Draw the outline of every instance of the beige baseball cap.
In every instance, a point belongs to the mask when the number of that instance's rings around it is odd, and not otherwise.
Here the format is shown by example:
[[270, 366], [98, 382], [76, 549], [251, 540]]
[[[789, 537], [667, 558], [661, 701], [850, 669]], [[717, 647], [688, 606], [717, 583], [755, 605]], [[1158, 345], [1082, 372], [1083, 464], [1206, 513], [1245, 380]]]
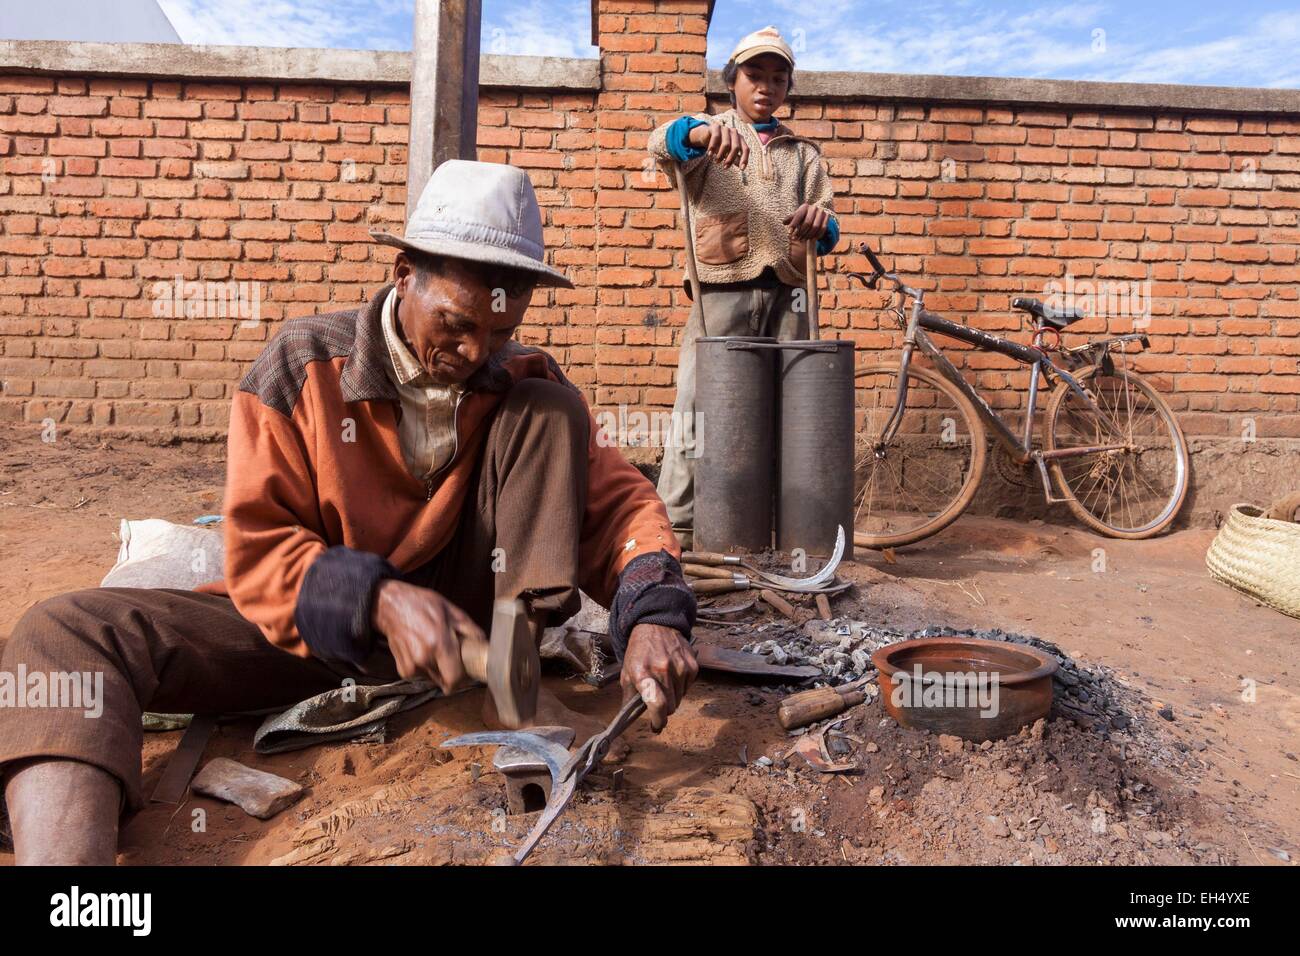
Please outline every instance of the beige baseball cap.
[[739, 64], [765, 53], [776, 54], [788, 61], [792, 69], [796, 66], [793, 51], [774, 26], [768, 26], [744, 37], [732, 52], [730, 59]]

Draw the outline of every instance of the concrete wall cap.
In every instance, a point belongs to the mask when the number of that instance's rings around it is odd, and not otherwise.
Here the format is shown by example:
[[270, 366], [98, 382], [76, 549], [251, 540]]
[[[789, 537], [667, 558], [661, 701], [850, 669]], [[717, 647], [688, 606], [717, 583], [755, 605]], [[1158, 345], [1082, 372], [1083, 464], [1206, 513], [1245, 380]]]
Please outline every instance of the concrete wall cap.
[[[112, 44], [54, 41], [0, 41], [0, 72], [101, 76], [126, 76], [168, 79], [293, 82], [404, 86], [409, 83], [411, 64], [410, 52], [163, 44]], [[484, 88], [510, 88], [560, 90], [597, 90], [601, 82], [598, 59], [492, 55], [484, 54], [480, 63], [480, 86]]]

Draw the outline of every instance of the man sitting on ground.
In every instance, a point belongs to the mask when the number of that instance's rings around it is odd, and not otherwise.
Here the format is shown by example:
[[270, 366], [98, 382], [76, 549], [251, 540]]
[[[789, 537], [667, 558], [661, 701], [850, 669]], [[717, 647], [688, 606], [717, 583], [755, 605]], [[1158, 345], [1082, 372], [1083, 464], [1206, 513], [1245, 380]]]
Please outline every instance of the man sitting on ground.
[[372, 683], [423, 676], [448, 692], [465, 682], [458, 634], [482, 636], [496, 598], [522, 596], [533, 614], [558, 622], [578, 610], [580, 587], [610, 609], [610, 636], [621, 659], [625, 694], [642, 693], [653, 729], [661, 729], [698, 672], [689, 641], [696, 604], [681, 575], [679, 548], [654, 487], [598, 434], [588, 405], [547, 353], [513, 342], [536, 284], [572, 285], [544, 261], [540, 213], [526, 173], [506, 165], [449, 161], [435, 170], [402, 237], [375, 236], [398, 248], [392, 281], [363, 308], [288, 321], [254, 364], [233, 399], [225, 497], [225, 579], [198, 591], [102, 588], [79, 591], [41, 602], [22, 617], [3, 651], [4, 672], [103, 673], [103, 715], [94, 720], [69, 707], [0, 710], [0, 766], [18, 863], [113, 864], [120, 809], [141, 807], [141, 712], [232, 713], [287, 706], [351, 680]]

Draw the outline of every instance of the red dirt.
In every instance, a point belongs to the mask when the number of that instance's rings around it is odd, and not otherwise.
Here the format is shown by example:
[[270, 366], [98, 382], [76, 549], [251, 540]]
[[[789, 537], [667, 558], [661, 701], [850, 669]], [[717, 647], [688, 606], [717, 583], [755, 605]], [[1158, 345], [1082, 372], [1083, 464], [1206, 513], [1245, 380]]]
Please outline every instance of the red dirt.
[[[542, 862], [794, 862], [931, 863], [1180, 862], [1277, 863], [1270, 847], [1296, 854], [1300, 836], [1300, 769], [1295, 755], [1300, 719], [1300, 680], [1290, 672], [1300, 625], [1210, 580], [1202, 560], [1214, 532], [1184, 531], [1142, 543], [1094, 537], [1054, 509], [1059, 525], [967, 517], [933, 540], [899, 552], [897, 565], [869, 553], [846, 576], [861, 583], [857, 594], [836, 600], [835, 612], [909, 631], [929, 625], [1004, 629], [1052, 640], [1083, 665], [1105, 664], [1152, 701], [1142, 722], [1158, 753], [1136, 752], [1120, 733], [1107, 740], [1063, 720], [989, 747], [948, 751], [937, 739], [882, 722], [879, 702], [856, 708], [840, 729], [852, 734], [858, 773], [835, 777], [806, 767], [774, 717], [782, 689], [705, 677], [661, 736], [633, 727], [621, 794], [611, 795], [601, 774], [533, 854]], [[504, 787], [485, 750], [452, 754], [437, 747], [449, 735], [479, 728], [481, 689], [394, 718], [385, 744], [327, 746], [265, 758], [251, 752], [252, 720], [223, 725], [207, 750], [300, 781], [310, 788], [306, 800], [270, 821], [258, 821], [227, 805], [192, 795], [182, 807], [150, 807], [124, 824], [121, 863], [254, 863], [479, 862], [519, 838], [531, 820], [504, 817]], [[26, 428], [8, 430], [0, 454], [0, 642], [27, 607], [61, 591], [94, 585], [114, 561], [121, 518], [161, 517], [180, 522], [220, 510], [224, 445], [158, 446], [63, 436], [51, 445]], [[619, 692], [552, 675], [546, 683], [561, 703], [597, 723], [613, 715]], [[156, 780], [180, 734], [148, 734], [144, 758], [147, 788]], [[700, 636], [739, 646], [737, 635], [705, 631]], [[1257, 682], [1254, 702], [1243, 700], [1242, 678]], [[1096, 548], [1105, 549], [1106, 572], [1092, 572]], [[193, 832], [194, 810], [206, 813], [206, 831]], [[474, 759], [487, 769], [476, 783], [467, 768]], [[1173, 706], [1174, 722], [1155, 717], [1161, 704]], [[761, 754], [776, 762], [769, 769], [753, 764]]]

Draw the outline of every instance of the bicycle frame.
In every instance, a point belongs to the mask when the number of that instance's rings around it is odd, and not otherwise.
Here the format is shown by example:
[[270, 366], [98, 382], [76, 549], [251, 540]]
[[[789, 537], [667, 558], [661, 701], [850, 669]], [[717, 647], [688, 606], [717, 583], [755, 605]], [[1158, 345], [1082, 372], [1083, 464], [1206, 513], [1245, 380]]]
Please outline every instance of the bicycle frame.
[[[1122, 450], [1130, 444], [1124, 432], [1099, 406], [1073, 375], [1055, 363], [1045, 350], [1036, 345], [1043, 330], [1036, 332], [1034, 345], [1026, 346], [946, 319], [923, 308], [923, 294], [904, 286], [895, 278], [898, 294], [912, 294], [912, 314], [906, 325], [895, 406], [879, 437], [882, 445], [892, 440], [902, 421], [907, 397], [907, 372], [914, 353], [918, 348], [933, 361], [938, 372], [970, 400], [980, 417], [1016, 462], [1022, 465], [1033, 462], [1038, 466], [1048, 501], [1061, 501], [1052, 495], [1045, 463], [1054, 460]], [[982, 350], [1002, 354], [1030, 367], [1031, 375], [1022, 437], [1017, 436], [933, 342], [926, 332], [932, 332], [970, 344]], [[1032, 445], [1040, 376], [1050, 381], [1054, 376], [1065, 383], [1108, 428], [1115, 443], [1035, 452]], [[1111, 343], [1141, 336], [1122, 336], [1105, 342], [1089, 344], [1088, 349], [1104, 348]], [[902, 307], [897, 305], [891, 311], [902, 319]]]

